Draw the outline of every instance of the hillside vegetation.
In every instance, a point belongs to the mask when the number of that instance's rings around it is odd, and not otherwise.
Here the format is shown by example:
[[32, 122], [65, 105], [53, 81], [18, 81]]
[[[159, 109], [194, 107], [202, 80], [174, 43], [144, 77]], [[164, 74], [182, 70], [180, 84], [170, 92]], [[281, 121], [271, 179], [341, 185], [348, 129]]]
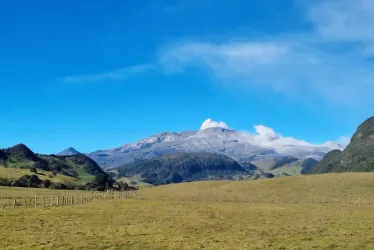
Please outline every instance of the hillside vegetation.
[[140, 175], [142, 181], [151, 184], [164, 184], [186, 182], [202, 180], [207, 180], [228, 179], [240, 175], [251, 175], [239, 163], [228, 157], [223, 155], [207, 153], [176, 153], [155, 158], [148, 160], [141, 161], [128, 164], [122, 166], [117, 169], [120, 176], [128, 177], [126, 176]]
[[[374, 226], [374, 173], [335, 174], [300, 176], [241, 182], [219, 181], [175, 184], [139, 190], [134, 198], [125, 200], [100, 201], [77, 206], [46, 209], [21, 209], [0, 214], [2, 249], [172, 249], [374, 249], [374, 238], [371, 231]], [[21, 195], [19, 188], [16, 195]], [[3, 191], [0, 187], [0, 198]], [[37, 189], [41, 192], [45, 189]]]
[[334, 150], [327, 154], [318, 165], [309, 172], [313, 173], [320, 173], [343, 172], [374, 172], [374, 117], [371, 117], [363, 123], [358, 127], [349, 144], [344, 151]]
[[[49, 171], [39, 170], [38, 169], [37, 173], [32, 173], [36, 175], [42, 180], [50, 179], [52, 181], [57, 182], [70, 183], [79, 182], [79, 180], [75, 178], [68, 176], [60, 174], [53, 175], [53, 173]], [[8, 168], [7, 168], [0, 166], [0, 178], [11, 179], [9, 180], [14, 180], [26, 175], [30, 175], [31, 174], [29, 169]]]
[[59, 182], [67, 184], [78, 183], [83, 184], [94, 181], [96, 177], [103, 176], [107, 179], [109, 178], [108, 174], [101, 169], [93, 160], [86, 156], [81, 154], [68, 156], [44, 155], [39, 155], [34, 153], [27, 146], [20, 144], [7, 149], [0, 150], [0, 178], [5, 179], [1, 183], [9, 182], [24, 177], [23, 179], [27, 180], [32, 174], [36, 179], [36, 181], [49, 179], [54, 182]]
[[274, 175], [275, 177], [286, 176], [296, 176], [304, 174], [308, 172], [312, 169], [317, 165], [318, 161], [312, 158], [308, 158], [303, 160], [296, 159], [296, 158], [288, 156], [289, 157], [282, 157], [264, 160], [258, 161], [253, 161], [252, 164], [256, 166], [258, 170], [264, 173], [268, 173]]

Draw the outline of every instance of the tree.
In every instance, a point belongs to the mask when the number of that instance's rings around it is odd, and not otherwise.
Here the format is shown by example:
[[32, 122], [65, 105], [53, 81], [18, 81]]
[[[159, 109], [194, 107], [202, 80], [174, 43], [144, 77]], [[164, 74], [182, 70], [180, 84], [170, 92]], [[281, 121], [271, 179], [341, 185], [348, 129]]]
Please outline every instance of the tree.
[[23, 187], [30, 187], [39, 188], [42, 183], [42, 182], [37, 175], [25, 175], [19, 178], [19, 179], [12, 182], [12, 186]]
[[109, 177], [107, 176], [109, 175], [103, 174], [99, 174], [95, 176], [95, 183], [99, 186], [103, 186], [105, 187], [107, 185]]
[[29, 181], [28, 186], [31, 187], [41, 187], [39, 186], [43, 183], [42, 182], [37, 175], [31, 175]]
[[33, 173], [37, 173], [37, 168], [35, 166], [31, 166], [33, 167], [30, 167], [30, 172]]
[[44, 181], [43, 179], [43, 187], [45, 188], [49, 188], [52, 183], [51, 182], [49, 179], [45, 179]]
[[129, 185], [125, 182], [119, 181], [118, 183], [118, 187], [121, 191], [125, 191], [129, 189]]

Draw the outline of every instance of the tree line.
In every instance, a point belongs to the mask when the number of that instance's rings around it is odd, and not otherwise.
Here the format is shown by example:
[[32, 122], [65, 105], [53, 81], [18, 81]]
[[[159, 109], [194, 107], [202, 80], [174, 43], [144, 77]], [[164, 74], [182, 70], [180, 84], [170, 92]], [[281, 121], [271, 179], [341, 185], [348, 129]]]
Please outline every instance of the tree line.
[[83, 190], [100, 191], [104, 191], [108, 189], [124, 191], [129, 190], [136, 190], [136, 188], [130, 186], [124, 182], [116, 182], [111, 178], [107, 175], [101, 174], [96, 175], [94, 180], [90, 182], [84, 184], [76, 182], [62, 183], [64, 182], [54, 182], [48, 179], [41, 180], [38, 176], [34, 174], [25, 175], [17, 179], [13, 180], [12, 179], [0, 178], [0, 186], [26, 187], [33, 188], [48, 188], [52, 189], [73, 190]]

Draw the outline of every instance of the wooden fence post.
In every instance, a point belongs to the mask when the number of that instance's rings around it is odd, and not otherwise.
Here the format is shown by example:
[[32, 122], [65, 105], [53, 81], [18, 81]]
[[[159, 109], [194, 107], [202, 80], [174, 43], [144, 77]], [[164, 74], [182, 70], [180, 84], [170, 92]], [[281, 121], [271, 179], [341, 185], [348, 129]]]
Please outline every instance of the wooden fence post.
[[81, 204], [83, 204], [83, 195], [81, 195]]
[[57, 199], [57, 206], [59, 206], [60, 205], [59, 196], [58, 194]]
[[37, 207], [37, 196], [35, 196], [35, 198], [34, 203], [36, 209]]
[[52, 208], [53, 206], [53, 196], [51, 194], [51, 201], [50, 199], [51, 202], [50, 204]]
[[13, 208], [14, 211], [16, 208], [16, 199], [14, 199]]
[[25, 203], [25, 209], [29, 208], [28, 207], [27, 203], [27, 199], [26, 198], [24, 199]]
[[6, 208], [7, 203], [7, 199], [5, 199], [4, 204], [2, 206], [2, 210], [5, 210]]
[[71, 196], [71, 205], [73, 205], [73, 193]]

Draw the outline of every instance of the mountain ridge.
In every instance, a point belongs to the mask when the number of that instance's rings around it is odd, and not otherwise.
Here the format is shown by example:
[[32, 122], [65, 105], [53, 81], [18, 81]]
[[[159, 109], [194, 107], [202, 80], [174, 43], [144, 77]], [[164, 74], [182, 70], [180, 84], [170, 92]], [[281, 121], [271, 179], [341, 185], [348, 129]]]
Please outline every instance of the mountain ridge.
[[192, 153], [206, 152], [207, 153], [217, 153], [225, 155], [241, 163], [251, 162], [257, 160], [287, 156], [299, 159], [305, 159], [312, 158], [318, 160], [322, 159], [326, 153], [337, 148], [343, 149], [344, 145], [332, 142], [327, 142], [320, 145], [314, 145], [304, 142], [278, 136], [270, 136], [264, 137], [225, 128], [215, 127], [200, 130], [181, 132], [165, 132], [156, 134], [133, 143], [106, 150], [99, 150], [86, 155], [93, 159], [103, 168], [111, 168], [120, 166], [124, 164], [150, 159], [164, 155], [183, 152]]
[[72, 147], [70, 147], [61, 152], [56, 155], [61, 156], [70, 156], [80, 154], [82, 154], [74, 148]]
[[374, 172], [374, 115], [363, 122], [363, 123], [358, 126], [356, 131], [352, 137], [347, 147], [343, 150], [334, 150], [330, 152], [309, 172], [316, 174], [322, 173], [345, 172]]
[[78, 181], [93, 181], [97, 175], [101, 175], [110, 176], [106, 173], [105, 173], [95, 161], [83, 154], [72, 155], [66, 156], [50, 155], [36, 154], [24, 144], [19, 144], [5, 149], [0, 149], [0, 166], [3, 166], [7, 168], [22, 169], [31, 169], [53, 172], [74, 178]]

